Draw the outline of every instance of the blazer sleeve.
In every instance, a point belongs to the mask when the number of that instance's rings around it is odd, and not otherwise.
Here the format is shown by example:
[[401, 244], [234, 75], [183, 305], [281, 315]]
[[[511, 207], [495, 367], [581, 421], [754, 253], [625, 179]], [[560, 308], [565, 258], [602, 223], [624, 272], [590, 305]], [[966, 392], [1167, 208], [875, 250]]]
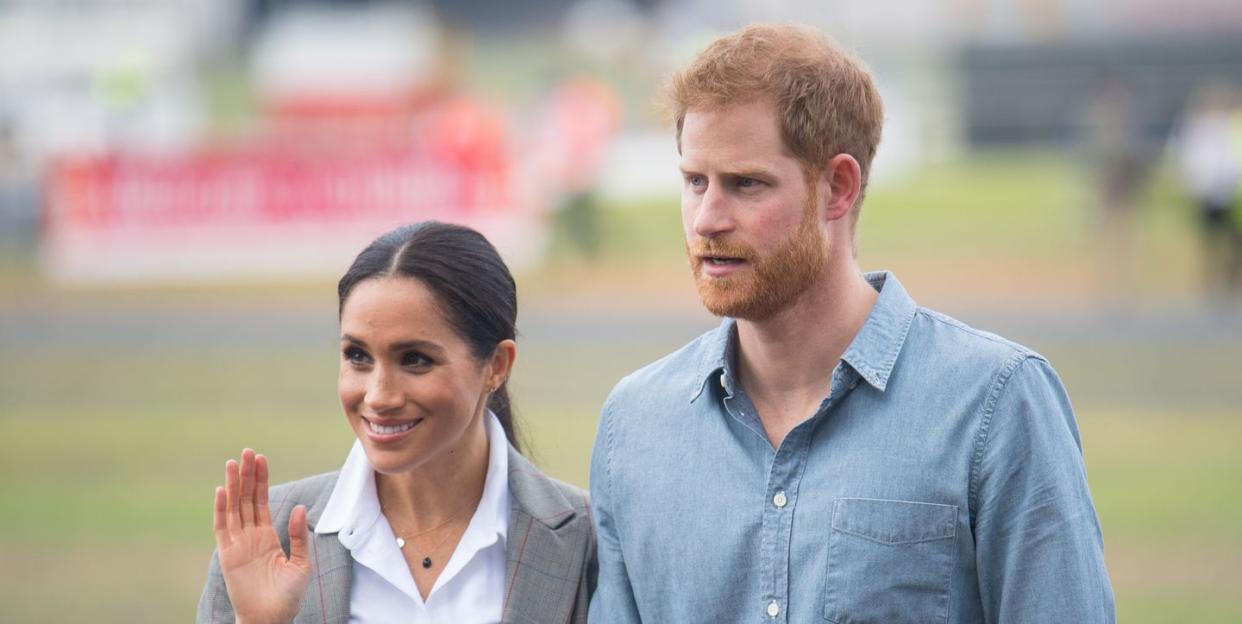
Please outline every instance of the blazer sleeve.
[[210, 624], [231, 623], [235, 622], [235, 615], [228, 596], [224, 580], [219, 566], [218, 553], [213, 550], [206, 581], [198, 606], [197, 614], [195, 620], [196, 624]]

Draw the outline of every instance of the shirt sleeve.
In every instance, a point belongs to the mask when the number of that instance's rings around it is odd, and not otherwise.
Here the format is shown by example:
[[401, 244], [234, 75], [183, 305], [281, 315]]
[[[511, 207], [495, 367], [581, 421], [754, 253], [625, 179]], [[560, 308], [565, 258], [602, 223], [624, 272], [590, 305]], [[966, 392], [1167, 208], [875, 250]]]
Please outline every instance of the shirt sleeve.
[[612, 496], [611, 469], [612, 437], [611, 400], [606, 403], [602, 412], [591, 460], [590, 475], [591, 507], [596, 530], [599, 570], [597, 587], [591, 600], [588, 619], [593, 624], [625, 624], [641, 622], [626, 563], [624, 559], [614, 513], [616, 503]]
[[1088, 487], [1077, 425], [1064, 386], [1044, 359], [1028, 355], [1007, 366], [1008, 375], [1002, 372], [988, 401], [978, 442], [971, 496], [979, 588], [987, 623], [1032, 623], [1047, 622], [1114, 623], [1115, 615], [1114, 599], [1103, 556], [1102, 535]]

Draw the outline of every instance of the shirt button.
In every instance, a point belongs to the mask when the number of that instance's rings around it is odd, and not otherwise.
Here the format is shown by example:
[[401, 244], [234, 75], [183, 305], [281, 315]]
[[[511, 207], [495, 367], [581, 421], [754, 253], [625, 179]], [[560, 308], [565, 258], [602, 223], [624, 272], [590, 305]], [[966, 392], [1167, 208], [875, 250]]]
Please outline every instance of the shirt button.
[[766, 611], [767, 615], [771, 618], [776, 618], [780, 612], [780, 608], [777, 602], [774, 600], [767, 605]]
[[784, 491], [779, 491], [774, 495], [773, 500], [774, 505], [778, 508], [784, 508], [788, 502], [787, 496]]
[[726, 384], [725, 379], [723, 373], [719, 378], [719, 383], [722, 388], [726, 388]]

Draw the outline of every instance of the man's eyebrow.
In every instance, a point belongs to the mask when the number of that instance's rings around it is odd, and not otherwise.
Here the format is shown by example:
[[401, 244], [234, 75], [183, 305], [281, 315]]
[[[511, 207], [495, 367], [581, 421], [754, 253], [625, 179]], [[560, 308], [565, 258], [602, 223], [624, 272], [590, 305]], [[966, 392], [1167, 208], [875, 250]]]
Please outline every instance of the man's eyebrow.
[[[755, 164], [743, 164], [736, 167], [729, 168], [723, 172], [723, 175], [734, 177], [746, 177], [769, 178], [775, 177], [775, 173], [771, 169]], [[695, 168], [682, 165], [677, 168], [684, 175], [702, 175]]]
[[726, 173], [726, 175], [734, 177], [759, 178], [770, 178], [774, 177], [773, 171], [760, 167], [745, 166]]

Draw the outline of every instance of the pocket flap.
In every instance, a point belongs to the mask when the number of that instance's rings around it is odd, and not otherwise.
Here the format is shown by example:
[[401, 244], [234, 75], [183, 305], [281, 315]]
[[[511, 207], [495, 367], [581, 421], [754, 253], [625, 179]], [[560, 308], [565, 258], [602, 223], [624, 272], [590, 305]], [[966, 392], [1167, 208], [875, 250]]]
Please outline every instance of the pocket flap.
[[853, 498], [843, 498], [835, 501], [832, 522], [833, 529], [887, 544], [913, 543], [955, 537], [958, 506], [907, 501]]

